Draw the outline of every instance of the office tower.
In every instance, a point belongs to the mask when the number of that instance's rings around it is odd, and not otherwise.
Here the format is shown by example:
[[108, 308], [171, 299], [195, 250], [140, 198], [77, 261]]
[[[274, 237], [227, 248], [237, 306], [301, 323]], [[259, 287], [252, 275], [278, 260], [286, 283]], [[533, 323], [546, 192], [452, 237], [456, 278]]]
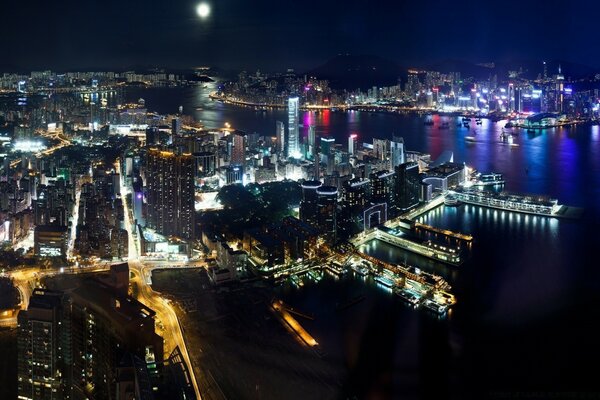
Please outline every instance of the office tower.
[[300, 219], [305, 222], [314, 227], [318, 227], [317, 212], [317, 204], [318, 200], [317, 189], [322, 185], [320, 181], [305, 181], [302, 185], [302, 199], [300, 205]]
[[147, 222], [149, 227], [155, 229], [158, 233], [168, 236], [173, 235], [192, 240], [194, 236], [194, 157], [189, 154], [176, 154], [172, 152], [155, 149], [150, 149], [147, 156], [146, 173], [147, 199]]
[[292, 97], [288, 99], [288, 138], [287, 153], [288, 157], [300, 158], [299, 135], [299, 97]]
[[244, 166], [246, 159], [246, 135], [240, 132], [236, 132], [232, 134], [232, 147], [231, 158], [230, 163], [233, 165], [237, 165]]
[[286, 143], [285, 142], [285, 127], [284, 123], [280, 121], [276, 121], [276, 139], [277, 147], [276, 152], [282, 155], [286, 155], [285, 147]]
[[237, 165], [231, 165], [224, 169], [224, 176], [222, 180], [223, 184], [229, 185], [230, 184], [243, 184], [244, 170], [243, 166]]
[[335, 143], [335, 139], [331, 138], [327, 138], [321, 137], [320, 140], [321, 154], [323, 154], [326, 165], [326, 174], [330, 175], [333, 171], [335, 164], [335, 158], [333, 150], [333, 147]]
[[308, 141], [306, 149], [306, 153], [305, 158], [313, 160], [315, 155], [316, 149], [316, 140], [315, 127], [311, 125], [310, 127], [309, 125], [308, 136]]
[[407, 162], [396, 167], [396, 183], [395, 187], [396, 203], [398, 210], [403, 211], [407, 210], [419, 204], [420, 185], [420, 181], [418, 164], [415, 162]]
[[19, 313], [18, 318], [18, 361], [17, 365], [18, 373], [18, 399], [40, 400], [61, 399], [65, 397], [67, 382], [67, 373], [69, 358], [65, 358], [68, 340], [68, 327], [63, 324], [63, 294], [39, 288], [34, 290], [29, 302], [28, 309]]
[[338, 191], [337, 187], [331, 186], [322, 186], [316, 189], [317, 197], [317, 225], [326, 243], [332, 245], [336, 243], [337, 239], [337, 203]]
[[399, 165], [405, 163], [404, 148], [404, 142], [402, 137], [394, 136], [390, 144], [390, 161], [391, 163], [390, 168], [392, 171]]
[[345, 239], [359, 232], [363, 229], [364, 210], [368, 207], [370, 194], [370, 181], [367, 179], [356, 178], [343, 183], [341, 211], [340, 216], [340, 233]]
[[357, 134], [351, 134], [348, 139], [348, 154], [351, 156], [355, 154], [357, 143]]
[[195, 166], [195, 178], [200, 178], [209, 177], [215, 175], [217, 168], [217, 157], [215, 153], [211, 152], [200, 152], [193, 154], [196, 163]]
[[386, 160], [388, 156], [389, 150], [389, 140], [385, 139], [373, 138], [373, 149], [375, 157], [380, 160]]

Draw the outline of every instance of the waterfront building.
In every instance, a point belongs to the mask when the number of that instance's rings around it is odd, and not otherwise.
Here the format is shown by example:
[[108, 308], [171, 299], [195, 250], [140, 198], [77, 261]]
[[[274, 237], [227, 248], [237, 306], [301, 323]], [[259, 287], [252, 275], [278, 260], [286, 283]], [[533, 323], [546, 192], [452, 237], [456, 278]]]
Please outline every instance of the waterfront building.
[[399, 211], [405, 211], [419, 204], [420, 186], [421, 180], [419, 174], [419, 168], [417, 162], [407, 162], [396, 167], [396, 182], [395, 187], [396, 205]]
[[159, 233], [167, 236], [174, 235], [188, 240], [194, 238], [194, 177], [195, 165], [193, 156], [189, 154], [177, 154], [173, 152], [150, 149], [147, 156], [146, 173], [147, 201], [147, 220], [148, 226], [154, 229]]

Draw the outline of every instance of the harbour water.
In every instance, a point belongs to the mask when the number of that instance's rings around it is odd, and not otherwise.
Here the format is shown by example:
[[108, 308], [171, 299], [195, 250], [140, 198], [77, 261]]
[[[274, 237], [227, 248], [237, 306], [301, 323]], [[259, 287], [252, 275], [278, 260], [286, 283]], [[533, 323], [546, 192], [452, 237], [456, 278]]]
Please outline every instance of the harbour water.
[[[425, 116], [350, 112], [302, 112], [305, 135], [309, 125], [315, 125], [317, 134], [331, 136], [344, 146], [350, 133], [357, 133], [361, 142], [370, 142], [373, 137], [403, 136], [406, 149], [429, 153], [435, 158], [446, 150], [454, 151], [454, 162], [465, 162], [478, 170], [500, 172], [506, 180], [505, 190], [523, 193], [541, 194], [560, 199], [560, 203], [584, 208], [584, 218], [575, 221], [554, 219], [487, 209], [469, 205], [454, 207], [442, 206], [420, 217], [419, 222], [471, 234], [475, 237], [469, 259], [459, 267], [450, 267], [413, 257], [383, 242], [370, 242], [363, 250], [387, 261], [405, 261], [444, 276], [452, 284], [457, 303], [448, 318], [440, 319], [423, 311], [412, 310], [385, 289], [357, 275], [336, 280], [332, 276], [300, 287], [286, 286], [277, 289], [285, 302], [316, 318], [302, 325], [321, 343], [331, 359], [346, 364], [348, 372], [341, 395], [353, 393], [360, 398], [379, 395], [383, 398], [514, 398], [515, 394], [541, 393], [543, 398], [569, 398], [567, 392], [598, 394], [600, 390], [595, 369], [585, 370], [582, 365], [595, 365], [599, 355], [595, 326], [600, 316], [597, 305], [600, 286], [597, 248], [600, 237], [600, 126], [547, 129], [531, 135], [522, 129], [513, 141], [519, 146], [506, 146], [499, 138], [504, 123], [484, 119], [482, 125], [472, 124], [470, 128], [459, 127], [451, 117], [433, 116], [434, 126], [425, 126]], [[206, 88], [158, 89], [130, 89], [126, 94], [130, 100], [145, 99], [148, 109], [164, 113], [175, 113], [180, 105], [210, 128], [222, 127], [226, 121], [236, 129], [273, 136], [277, 120], [286, 121], [286, 110], [261, 111], [224, 104], [207, 99], [213, 84]], [[336, 304], [361, 295], [366, 299], [340, 312], [336, 311]], [[438, 129], [443, 120], [450, 121], [449, 129]], [[476, 140], [470, 143], [464, 139], [472, 135]]]

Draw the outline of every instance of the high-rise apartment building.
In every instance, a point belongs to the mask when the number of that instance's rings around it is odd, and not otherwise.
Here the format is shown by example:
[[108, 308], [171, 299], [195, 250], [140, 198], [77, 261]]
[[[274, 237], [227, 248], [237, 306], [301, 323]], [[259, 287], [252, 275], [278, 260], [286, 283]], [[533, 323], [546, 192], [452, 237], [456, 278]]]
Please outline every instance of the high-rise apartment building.
[[173, 152], [150, 149], [147, 154], [146, 173], [147, 201], [147, 223], [149, 227], [155, 229], [158, 233], [168, 236], [172, 235], [191, 240], [194, 236], [194, 177], [195, 163], [192, 154], [177, 154]]

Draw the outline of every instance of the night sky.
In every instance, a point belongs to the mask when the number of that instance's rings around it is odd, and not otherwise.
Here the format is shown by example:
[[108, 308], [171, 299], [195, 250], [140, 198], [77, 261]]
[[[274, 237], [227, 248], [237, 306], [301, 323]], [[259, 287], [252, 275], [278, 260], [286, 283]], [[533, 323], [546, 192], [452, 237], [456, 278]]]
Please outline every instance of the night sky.
[[447, 59], [461, 59], [475, 62], [502, 61], [513, 59], [560, 59], [600, 68], [596, 20], [600, 12], [600, 2], [588, 0], [557, 1], [511, 0], [493, 2], [458, 0], [329, 1], [325, 0], [207, 0], [212, 9], [210, 17], [203, 21], [196, 15], [195, 8], [200, 0], [38, 0], [2, 1], [1, 7], [0, 42], [4, 52], [0, 65], [4, 70], [9, 66], [26, 69], [43, 68], [124, 68], [135, 66], [187, 67], [209, 65], [232, 69], [249, 69], [280, 70], [291, 66], [299, 70], [317, 66], [338, 53], [375, 54], [405, 65], [421, 65]]

